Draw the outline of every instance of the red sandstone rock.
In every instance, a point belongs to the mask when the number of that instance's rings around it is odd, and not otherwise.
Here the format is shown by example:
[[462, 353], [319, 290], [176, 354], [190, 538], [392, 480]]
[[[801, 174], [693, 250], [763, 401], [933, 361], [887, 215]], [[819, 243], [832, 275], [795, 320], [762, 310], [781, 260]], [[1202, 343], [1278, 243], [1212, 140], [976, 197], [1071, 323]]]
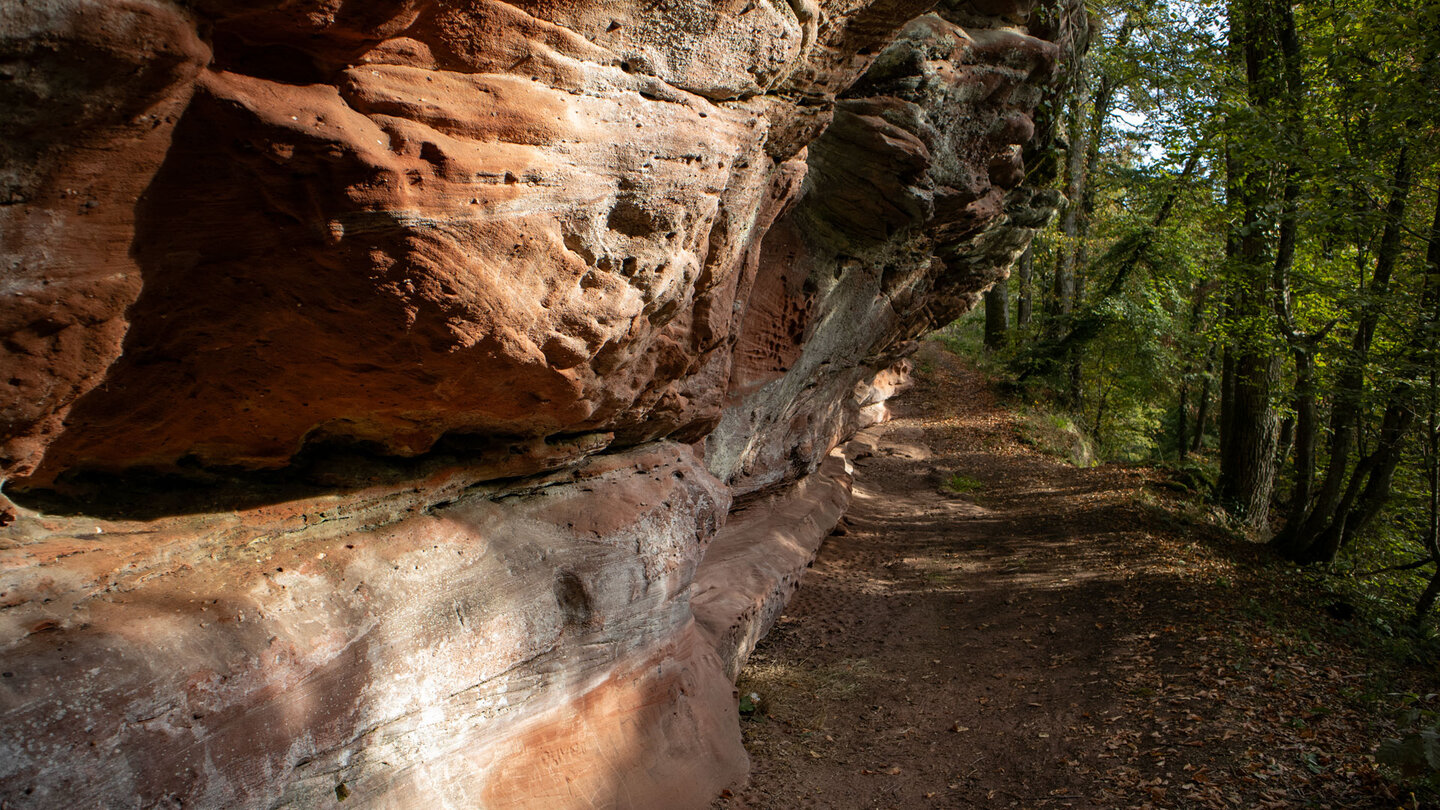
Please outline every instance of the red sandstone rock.
[[[298, 500], [238, 512], [135, 521], [24, 516], [10, 531], [13, 547], [0, 571], [0, 637], [4, 637], [0, 794], [40, 806], [89, 806], [124, 797], [143, 806], [165, 801], [220, 806], [312, 805], [341, 784], [368, 803], [408, 802], [416, 789], [472, 796], [490, 806], [553, 806], [577, 781], [600, 793], [623, 785], [637, 796], [673, 796], [682, 784], [713, 793], [741, 775], [745, 759], [730, 713], [730, 687], [717, 652], [694, 641], [688, 599], [695, 566], [728, 505], [728, 496], [687, 448], [661, 444], [515, 488], [477, 486], [469, 469], [443, 471], [410, 485]], [[634, 763], [608, 771], [598, 766], [630, 746]], [[529, 747], [538, 738], [555, 740], [556, 749]]]
[[[205, 50], [185, 31], [157, 30], [148, 41], [177, 44], [122, 53], [156, 78], [125, 90], [125, 113], [190, 98], [179, 123], [132, 145], [123, 130], [94, 133], [99, 148], [135, 153], [115, 169], [146, 192], [138, 204], [107, 188], [86, 193], [117, 218], [109, 252], [127, 252], [121, 274], [50, 233], [80, 234], [79, 224], [19, 231], [21, 254], [76, 250], [66, 271], [116, 292], [11, 293], [9, 351], [30, 370], [13, 379], [7, 434], [11, 488], [50, 486], [66, 472], [285, 467], [301, 450], [344, 445], [401, 457], [428, 452], [443, 435], [540, 437], [614, 431], [623, 444], [670, 434], [698, 435], [719, 419], [721, 381], [736, 395], [790, 369], [823, 304], [803, 283], [832, 252], [791, 260], [817, 238], [881, 242], [920, 225], [974, 234], [1001, 217], [1000, 191], [1020, 180], [1015, 144], [1030, 134], [1026, 82], [1047, 76], [1056, 46], [1012, 32], [968, 31], [936, 17], [920, 17], [882, 56], [878, 48], [901, 20], [895, 9], [854, 11], [818, 35], [815, 7], [760, 4], [743, 15], [577, 4], [508, 5], [480, 0], [471, 3], [236, 6], [200, 4], [213, 23], [214, 61], [197, 75]], [[758, 238], [797, 194], [804, 166], [778, 162], [831, 121], [801, 113], [815, 102], [714, 103], [784, 86], [809, 94], [831, 92], [876, 58], [810, 154], [812, 192], [770, 249]], [[101, 29], [62, 40], [67, 53], [120, 46]], [[35, 80], [78, 96], [88, 89], [41, 60]], [[16, 210], [21, 221], [71, 205], [86, 216], [91, 203], [36, 200]], [[196, 24], [160, 5], [142, 19], [150, 27]], [[931, 166], [953, 154], [963, 170], [956, 178], [931, 176]], [[82, 162], [79, 147], [48, 149], [56, 166]], [[51, 262], [24, 265], [28, 277], [59, 281]], [[62, 178], [36, 175], [29, 185], [53, 191]], [[916, 47], [933, 56], [909, 77]]]
[[210, 55], [194, 30], [195, 21], [176, 6], [138, 1], [89, 0], [70, 4], [7, 4], [0, 12], [0, 110], [0, 279], [0, 477], [28, 473], [36, 466], [75, 402], [103, 381], [107, 370], [119, 355], [127, 326], [124, 312], [142, 290], [142, 274], [129, 253], [135, 236], [135, 204], [168, 152], [172, 130], [191, 96], [195, 77]]
[[[367, 806], [698, 807], [745, 769], [728, 683], [774, 618], [848, 498], [848, 476], [830, 450], [859, 428], [885, 418], [884, 401], [904, 382], [911, 339], [969, 307], [1042, 225], [1055, 198], [1021, 184], [1033, 112], [1055, 70], [1083, 41], [1083, 17], [1070, 2], [1025, 33], [1033, 3], [799, 0], [667, 5], [536, 0], [194, 0], [37, 0], [0, 9], [0, 274], [0, 484], [0, 596], [0, 801], [19, 807], [177, 803], [206, 807], [316, 806], [347, 796]], [[726, 526], [732, 497], [746, 504]]]

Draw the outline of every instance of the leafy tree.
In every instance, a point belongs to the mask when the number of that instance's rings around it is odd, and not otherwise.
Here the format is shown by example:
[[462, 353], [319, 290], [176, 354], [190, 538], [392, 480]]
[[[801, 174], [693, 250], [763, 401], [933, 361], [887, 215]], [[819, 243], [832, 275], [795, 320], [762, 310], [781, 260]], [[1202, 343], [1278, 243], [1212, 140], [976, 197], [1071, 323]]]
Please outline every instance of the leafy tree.
[[1410, 549], [1402, 571], [1423, 615], [1440, 602], [1440, 196], [1440, 0], [1230, 0], [1222, 5], [1175, 0], [1109, 0], [1094, 7], [1100, 33], [1060, 122], [1069, 150], [1057, 160], [1068, 207], [1027, 253], [1009, 289], [993, 290], [986, 304], [997, 320], [991, 346], [1013, 366], [1022, 384], [1072, 412], [1110, 458], [1186, 461], [1212, 471], [1215, 497], [1235, 518], [1297, 561], [1327, 563], [1395, 547]]

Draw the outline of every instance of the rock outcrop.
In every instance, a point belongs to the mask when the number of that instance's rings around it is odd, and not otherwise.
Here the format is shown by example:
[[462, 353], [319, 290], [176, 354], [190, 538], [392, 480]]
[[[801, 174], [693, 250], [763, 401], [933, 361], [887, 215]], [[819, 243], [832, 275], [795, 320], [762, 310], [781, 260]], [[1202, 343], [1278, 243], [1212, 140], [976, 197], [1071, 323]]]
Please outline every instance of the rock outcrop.
[[1041, 105], [1087, 36], [1083, 11], [1071, 0], [899, 0], [622, 3], [470, 0], [37, 0], [0, 7], [0, 338], [0, 667], [0, 802], [9, 807], [135, 806], [664, 807], [701, 806], [745, 771], [730, 683], [844, 509], [850, 478], [836, 447], [857, 429], [885, 418], [885, 400], [905, 383], [910, 340], [963, 312], [1018, 254], [1058, 202], [1022, 158], [1048, 135]]

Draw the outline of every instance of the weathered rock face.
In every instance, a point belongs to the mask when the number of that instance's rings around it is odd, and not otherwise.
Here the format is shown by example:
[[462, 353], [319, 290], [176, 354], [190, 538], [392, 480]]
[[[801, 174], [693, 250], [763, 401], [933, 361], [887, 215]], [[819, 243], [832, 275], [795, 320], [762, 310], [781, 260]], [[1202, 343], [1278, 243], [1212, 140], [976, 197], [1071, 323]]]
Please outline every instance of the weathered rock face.
[[663, 3], [281, 0], [42, 0], [0, 8], [0, 223], [4, 272], [0, 293], [0, 474], [13, 505], [0, 498], [0, 797], [14, 806], [314, 806], [350, 796], [367, 806], [697, 807], [745, 771], [729, 684], [845, 506], [849, 476], [833, 448], [860, 427], [884, 418], [884, 400], [904, 382], [908, 340], [954, 317], [1006, 268], [1056, 203], [1024, 175], [1036, 108], [1084, 37], [1084, 14], [1065, 3], [915, 1]]

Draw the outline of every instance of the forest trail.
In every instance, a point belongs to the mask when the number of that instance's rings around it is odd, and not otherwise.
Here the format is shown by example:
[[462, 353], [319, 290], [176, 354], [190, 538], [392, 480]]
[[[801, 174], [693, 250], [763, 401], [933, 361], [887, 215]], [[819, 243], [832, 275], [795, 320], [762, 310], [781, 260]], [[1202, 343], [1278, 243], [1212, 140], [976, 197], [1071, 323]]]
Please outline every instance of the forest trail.
[[1108, 465], [1080, 470], [1023, 444], [1012, 413], [1003, 408], [979, 373], [931, 342], [917, 358], [919, 383], [896, 402], [897, 418], [860, 435], [847, 451], [856, 466], [854, 501], [841, 528], [828, 540], [778, 624], [753, 655], [739, 682], [740, 692], [758, 694], [758, 709], [741, 722], [753, 764], [749, 786], [715, 800], [714, 808], [1195, 807], [1395, 807], [1399, 792], [1368, 758], [1378, 740], [1362, 692], [1381, 688], [1374, 664], [1357, 658], [1324, 628], [1296, 633], [1268, 619], [1269, 603], [1253, 601], [1274, 575], [1255, 551], [1185, 513], [1183, 506], [1146, 488], [1148, 471]]

